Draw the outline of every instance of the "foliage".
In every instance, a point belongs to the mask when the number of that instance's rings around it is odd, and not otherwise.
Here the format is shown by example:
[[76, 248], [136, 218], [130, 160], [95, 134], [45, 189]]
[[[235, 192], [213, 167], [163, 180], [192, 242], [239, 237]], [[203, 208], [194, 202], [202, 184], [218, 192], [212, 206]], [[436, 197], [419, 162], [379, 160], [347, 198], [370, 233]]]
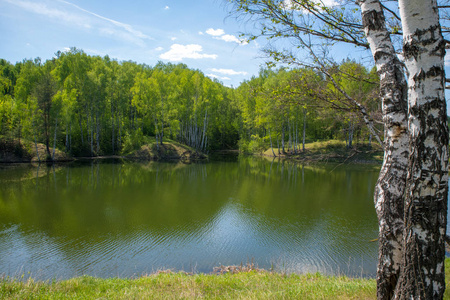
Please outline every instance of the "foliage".
[[[336, 138], [345, 139], [349, 121], [355, 123], [356, 139], [364, 139], [369, 136], [351, 107], [338, 106], [339, 101], [332, 85], [318, 72], [308, 68], [294, 69], [261, 69], [259, 76], [244, 82], [236, 89], [228, 88], [216, 80], [212, 80], [199, 71], [190, 69], [185, 65], [159, 63], [153, 67], [128, 61], [118, 62], [107, 57], [90, 56], [80, 50], [74, 48], [67, 52], [58, 52], [56, 57], [43, 63], [39, 58], [12, 64], [0, 59], [0, 134], [3, 139], [13, 139], [46, 144], [47, 159], [51, 159], [55, 147], [75, 156], [90, 156], [129, 153], [154, 139], [157, 149], [167, 137], [204, 152], [219, 149], [237, 149], [249, 153], [261, 153], [271, 146], [280, 148], [284, 151], [299, 152], [303, 133], [308, 141]], [[347, 77], [337, 74], [335, 79], [351, 94], [371, 103], [375, 85], [366, 79], [373, 74], [361, 65], [347, 60], [335, 68], [345, 69]]]

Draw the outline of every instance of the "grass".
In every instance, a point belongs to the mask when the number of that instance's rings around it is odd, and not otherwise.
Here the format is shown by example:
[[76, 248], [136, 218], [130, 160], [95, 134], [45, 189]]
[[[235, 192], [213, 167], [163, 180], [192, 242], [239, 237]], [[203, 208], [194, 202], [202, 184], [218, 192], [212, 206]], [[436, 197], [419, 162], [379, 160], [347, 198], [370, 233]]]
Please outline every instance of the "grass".
[[[134, 279], [121, 279], [117, 278], [103, 279], [86, 276], [61, 281], [43, 282], [30, 279], [24, 282], [10, 279], [0, 280], [0, 299], [194, 299], [198, 298], [213, 299], [376, 299], [376, 283], [374, 279], [354, 279], [346, 277], [330, 277], [317, 274], [298, 275], [294, 274], [288, 275], [258, 270], [252, 268], [239, 271], [234, 268], [230, 269], [235, 271], [222, 274], [195, 274], [163, 272]], [[446, 259], [446, 284], [450, 287], [450, 259]], [[443, 299], [450, 299], [450, 291], [447, 290]], [[231, 270], [228, 268], [222, 269], [218, 271]]]
[[194, 149], [190, 147], [174, 141], [168, 139], [164, 139], [163, 145], [160, 144], [158, 149], [154, 140], [149, 141], [138, 149], [130, 152], [126, 154], [127, 158], [143, 160], [158, 160], [173, 159], [185, 161], [188, 161], [206, 158], [206, 156], [201, 153], [199, 153]]
[[218, 275], [208, 274], [189, 275], [184, 273], [164, 273], [133, 279], [102, 279], [86, 276], [63, 281], [51, 282], [41, 282], [30, 280], [24, 282], [5, 280], [0, 282], [0, 299], [7, 299], [160, 299], [193, 299], [197, 298], [216, 299], [374, 299], [376, 286], [375, 280], [353, 279], [342, 277], [325, 277], [318, 274], [310, 275], [285, 275], [273, 273], [252, 271], [243, 273]]
[[[317, 161], [328, 162], [367, 162], [378, 163], [382, 162], [383, 156], [383, 152], [378, 144], [372, 142], [372, 147], [369, 147], [367, 143], [355, 143], [351, 149], [347, 149], [345, 141], [333, 140], [326, 141], [318, 141], [305, 144], [305, 152], [301, 151], [295, 155], [292, 151], [286, 149], [286, 153], [280, 155], [283, 157], [301, 161], [309, 161], [313, 162]], [[264, 152], [263, 155], [272, 157], [273, 155], [272, 151], [270, 148]], [[274, 148], [275, 154], [278, 155], [278, 149]]]

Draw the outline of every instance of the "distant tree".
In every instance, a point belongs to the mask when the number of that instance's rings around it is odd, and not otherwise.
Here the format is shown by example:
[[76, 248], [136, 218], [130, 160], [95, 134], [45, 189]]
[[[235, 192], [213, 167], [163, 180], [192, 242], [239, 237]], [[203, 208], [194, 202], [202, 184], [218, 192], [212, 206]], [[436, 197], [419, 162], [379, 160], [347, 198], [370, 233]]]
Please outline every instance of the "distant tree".
[[50, 149], [50, 132], [51, 122], [52, 118], [51, 113], [53, 98], [56, 93], [56, 84], [52, 76], [48, 70], [44, 70], [43, 73], [35, 85], [32, 93], [35, 98], [37, 102], [38, 114], [40, 114], [42, 118], [42, 124], [44, 139], [45, 144], [48, 158], [52, 157], [51, 156]]

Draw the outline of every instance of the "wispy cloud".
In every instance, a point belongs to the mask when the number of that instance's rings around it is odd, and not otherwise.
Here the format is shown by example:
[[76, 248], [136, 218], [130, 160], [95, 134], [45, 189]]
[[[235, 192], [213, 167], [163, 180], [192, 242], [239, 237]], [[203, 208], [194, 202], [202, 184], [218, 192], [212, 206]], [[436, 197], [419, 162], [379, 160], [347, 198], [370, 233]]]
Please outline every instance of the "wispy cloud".
[[195, 44], [183, 45], [177, 44], [173, 44], [168, 52], [163, 53], [159, 57], [166, 60], [173, 61], [181, 61], [185, 58], [196, 59], [204, 59], [202, 58], [216, 59], [218, 55], [214, 54], [208, 54], [202, 53], [203, 49], [201, 45]]
[[213, 72], [225, 75], [230, 75], [228, 76], [237, 75], [248, 75], [248, 73], [244, 71], [236, 71], [232, 69], [221, 69], [211, 68], [213, 69], [209, 69]]
[[166, 6], [165, 5], [164, 10], [169, 10], [171, 8], [168, 6]]
[[[99, 34], [113, 37], [132, 42], [139, 45], [143, 46], [145, 45], [144, 40], [151, 39], [151, 37], [135, 29], [130, 25], [108, 18], [85, 9], [68, 1], [62, 0], [58, 0], [50, 2], [44, 0], [38, 1], [16, 0], [3, 0], [9, 3], [35, 14], [42, 15], [62, 23], [78, 27], [83, 29], [96, 30]], [[68, 7], [76, 8], [76, 10], [71, 9]]]
[[72, 23], [78, 26], [88, 27], [86, 23], [87, 19], [82, 16], [67, 12], [57, 8], [49, 7], [46, 3], [42, 2], [34, 1], [35, 2], [16, 0], [3, 0], [6, 2], [28, 11], [37, 14], [45, 16], [54, 19], [64, 20], [67, 22]]
[[213, 38], [218, 40], [222, 40], [226, 42], [234, 42], [239, 44], [242, 45], [248, 44], [248, 42], [246, 40], [242, 40], [233, 35], [227, 34], [224, 33], [226, 32], [222, 29], [216, 29], [210, 28], [206, 30], [206, 32], [207, 34], [212, 36]]
[[74, 4], [64, 0], [56, 0], [58, 1], [74, 7], [81, 11], [91, 15], [95, 17], [110, 23], [116, 26], [117, 27], [122, 29], [134, 36], [138, 38], [147, 39], [153, 39], [147, 35], [146, 35], [140, 31], [134, 29], [131, 25], [120, 22], [100, 15], [82, 8]]

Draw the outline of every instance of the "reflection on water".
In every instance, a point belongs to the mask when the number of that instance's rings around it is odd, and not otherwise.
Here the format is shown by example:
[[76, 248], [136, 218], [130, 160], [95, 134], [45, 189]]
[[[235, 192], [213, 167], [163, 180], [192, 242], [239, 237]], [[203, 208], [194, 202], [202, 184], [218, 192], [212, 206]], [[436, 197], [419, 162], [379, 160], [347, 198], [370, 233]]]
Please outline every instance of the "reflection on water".
[[377, 237], [377, 221], [373, 206], [373, 189], [378, 173], [377, 167], [357, 166], [305, 166], [282, 162], [251, 158], [240, 158], [233, 161], [216, 161], [204, 164], [142, 163], [125, 163], [121, 162], [74, 164], [64, 166], [32, 168], [24, 166], [0, 169], [0, 272], [8, 276], [31, 276], [38, 279], [68, 278], [85, 274], [102, 277], [125, 277], [136, 276], [165, 268], [198, 272], [211, 272], [215, 266], [256, 262], [259, 267], [288, 272], [320, 272], [328, 274], [346, 274], [352, 276], [375, 276], [377, 244], [368, 242]]

